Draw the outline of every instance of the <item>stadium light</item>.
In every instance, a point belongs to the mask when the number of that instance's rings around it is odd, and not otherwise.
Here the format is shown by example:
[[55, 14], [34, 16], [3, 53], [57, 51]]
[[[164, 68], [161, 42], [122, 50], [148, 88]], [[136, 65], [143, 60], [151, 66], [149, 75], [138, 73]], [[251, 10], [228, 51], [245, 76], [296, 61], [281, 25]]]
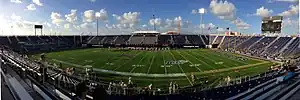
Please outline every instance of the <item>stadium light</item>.
[[203, 26], [202, 28], [203, 22], [203, 14], [205, 13], [205, 9], [204, 8], [200, 8], [199, 10], [200, 16], [201, 17], [200, 20], [201, 21], [200, 24], [201, 22], [200, 26], [201, 30], [201, 34], [203, 34]]
[[200, 8], [199, 11], [200, 14], [204, 14], [205, 13], [205, 9], [204, 8]]
[[95, 14], [97, 22], [96, 24], [97, 26], [97, 30], [96, 28], [97, 32], [97, 37], [98, 35], [98, 18], [101, 16], [99, 12], [96, 12]]

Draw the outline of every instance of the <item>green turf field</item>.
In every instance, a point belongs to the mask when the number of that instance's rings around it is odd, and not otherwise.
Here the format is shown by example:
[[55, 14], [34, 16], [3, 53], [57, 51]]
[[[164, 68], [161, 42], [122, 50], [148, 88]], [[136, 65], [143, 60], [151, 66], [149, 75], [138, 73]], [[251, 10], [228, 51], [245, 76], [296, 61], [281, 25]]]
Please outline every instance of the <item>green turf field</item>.
[[[217, 84], [221, 81], [226, 77], [229, 76], [233, 77], [238, 76], [249, 76], [257, 74], [266, 71], [270, 65], [274, 64], [271, 62], [250, 58], [234, 54], [223, 52], [214, 51], [209, 49], [179, 49], [175, 50], [155, 51], [122, 50], [117, 49], [113, 48], [112, 49], [104, 48], [94, 48], [92, 49], [86, 49], [66, 51], [47, 53], [46, 56], [48, 61], [54, 63], [62, 63], [64, 67], [79, 67], [89, 65], [93, 67], [95, 71], [104, 69], [112, 71], [99, 78], [108, 81], [118, 81], [120, 80], [127, 81], [129, 76], [132, 76], [132, 80], [137, 84], [147, 86], [145, 85], [153, 84], [154, 87], [161, 87], [168, 86], [170, 81], [175, 81], [181, 86], [188, 86], [193, 85], [199, 83], [204, 80], [209, 80], [209, 85], [213, 86]], [[197, 76], [196, 83], [192, 82], [190, 75], [192, 73]], [[38, 54], [33, 56], [38, 57]], [[114, 73], [115, 72], [123, 72], [121, 73]]]

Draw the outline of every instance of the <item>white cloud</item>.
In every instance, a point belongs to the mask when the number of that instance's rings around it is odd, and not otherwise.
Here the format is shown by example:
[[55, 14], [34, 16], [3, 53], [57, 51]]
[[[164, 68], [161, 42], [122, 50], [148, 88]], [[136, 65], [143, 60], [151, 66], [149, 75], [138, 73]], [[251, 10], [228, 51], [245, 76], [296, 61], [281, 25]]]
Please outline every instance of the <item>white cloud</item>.
[[209, 22], [208, 27], [213, 28], [216, 26], [212, 23], [210, 23]]
[[32, 2], [39, 6], [40, 6], [44, 5], [39, 1], [41, 0], [32, 0]]
[[232, 21], [232, 24], [235, 24], [238, 29], [244, 29], [245, 30], [250, 28], [250, 25], [246, 23], [242, 20], [240, 18], [236, 18], [238, 19]]
[[290, 16], [297, 15], [299, 12], [299, 5], [294, 6], [296, 5], [293, 5], [289, 6], [290, 9], [281, 13], [278, 14], [278, 15], [287, 17]]
[[52, 25], [50, 23], [46, 22], [45, 22], [42, 24], [48, 27], [52, 27]]
[[262, 7], [256, 10], [256, 14], [255, 15], [263, 17], [267, 17], [271, 15], [272, 12], [273, 14], [273, 10], [271, 10], [267, 9], [262, 6]]
[[224, 32], [226, 30], [223, 28], [218, 28], [217, 31], [220, 32]]
[[144, 28], [148, 26], [145, 24], [141, 26]]
[[199, 12], [195, 9], [193, 9], [191, 13], [193, 14], [197, 14]]
[[88, 0], [91, 2], [96, 2], [96, 0]]
[[20, 0], [10, 0], [10, 2], [14, 3], [18, 3], [19, 4], [23, 2]]
[[14, 14], [13, 14], [9, 17], [13, 20], [11, 21], [21, 21], [22, 17], [20, 16], [18, 16]]
[[72, 9], [70, 14], [65, 15], [66, 19], [66, 21], [70, 23], [74, 23], [77, 19], [77, 15], [76, 14], [77, 10], [73, 9]]
[[168, 18], [164, 20], [160, 18], [152, 19], [149, 20], [149, 25], [152, 26], [153, 26], [155, 22], [156, 27], [159, 31], [163, 31], [178, 30], [178, 25], [180, 25], [181, 30], [186, 30], [184, 29], [189, 30], [187, 29], [191, 26], [191, 22], [189, 21], [183, 20], [181, 16], [177, 16], [179, 17], [176, 17], [172, 19], [170, 19]]
[[299, 0], [269, 0], [269, 3], [276, 2], [285, 2], [294, 3], [299, 2]]
[[30, 5], [26, 6], [27, 10], [36, 10], [36, 8], [34, 4], [28, 4]]
[[195, 28], [197, 29], [202, 28], [206, 29], [211, 28], [212, 29], [216, 27], [213, 23], [207, 23], [209, 24], [205, 24], [197, 25]]
[[294, 20], [290, 18], [286, 18], [288, 19], [284, 19], [283, 22], [283, 26], [285, 27], [289, 26], [296, 27], [294, 26], [299, 26], [299, 20]]
[[212, 13], [217, 16], [221, 19], [228, 20], [234, 20], [236, 17], [236, 10], [235, 6], [231, 3], [226, 1], [223, 2], [223, 1], [218, 2], [217, 0], [212, 0], [210, 4], [210, 8]]
[[70, 24], [66, 23], [68, 24], [64, 24], [64, 28], [67, 29], [71, 28], [70, 27]]
[[[98, 17], [100, 20], [104, 21], [108, 21], [108, 17], [107, 12], [105, 9], [101, 9], [100, 12], [96, 12], [95, 14], [97, 18]], [[98, 16], [97, 17], [97, 15], [98, 15]]]
[[81, 26], [79, 25], [74, 25], [73, 23], [73, 27], [78, 30], [80, 30]]
[[163, 21], [159, 18], [154, 18], [156, 19], [150, 19], [149, 22], [150, 25], [152, 26], [156, 25], [154, 26], [160, 26], [162, 22]]
[[79, 26], [84, 29], [88, 29], [93, 27], [92, 23], [83, 23]]
[[211, 11], [213, 14], [221, 19], [229, 21], [231, 21], [231, 23], [235, 25], [238, 29], [249, 29], [250, 27], [250, 25], [245, 22], [241, 19], [236, 16], [236, 10], [237, 10], [234, 4], [231, 3], [227, 1], [222, 1], [218, 2], [218, 0], [212, 0], [210, 4], [210, 7]]
[[84, 19], [83, 21], [86, 22], [93, 22], [95, 18], [95, 15], [93, 10], [88, 10], [84, 12], [84, 17], [83, 15]]
[[[119, 26], [121, 25], [125, 28], [129, 27], [131, 28], [138, 24], [140, 22], [139, 15], [140, 17], [140, 12], [127, 12], [129, 13], [125, 13], [121, 16], [119, 16], [115, 14], [113, 14], [113, 17], [117, 20], [120, 25]], [[125, 26], [127, 27], [124, 27]]]
[[60, 14], [56, 12], [52, 12], [51, 15], [51, 17], [52, 23], [58, 26], [63, 22], [65, 21], [62, 19]]
[[278, 1], [291, 2], [298, 2], [300, 0], [276, 0], [274, 1]]

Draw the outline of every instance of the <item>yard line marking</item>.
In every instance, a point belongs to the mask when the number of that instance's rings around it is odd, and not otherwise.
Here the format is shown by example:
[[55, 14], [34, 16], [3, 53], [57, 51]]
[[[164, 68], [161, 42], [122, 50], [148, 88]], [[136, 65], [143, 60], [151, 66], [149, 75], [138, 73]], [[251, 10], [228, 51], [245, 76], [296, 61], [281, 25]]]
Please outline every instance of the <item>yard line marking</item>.
[[[108, 73], [120, 75], [132, 76], [136, 76], [141, 77], [141, 76], [148, 77], [181, 77], [186, 76], [187, 78], [186, 73], [182, 73], [166, 74], [149, 74], [133, 73], [124, 72], [110, 71], [102, 69], [94, 68], [93, 68], [94, 71]], [[235, 67], [225, 68], [214, 70], [210, 70], [201, 72], [197, 72], [193, 74], [195, 75], [201, 75], [222, 72], [234, 70], [249, 68], [260, 65], [270, 63], [265, 61], [265, 62], [258, 63]], [[75, 67], [80, 68], [84, 68], [84, 66], [82, 65], [71, 63], [55, 59], [52, 59], [52, 61], [58, 62], [69, 65]]]
[[[142, 58], [143, 59], [140, 59], [138, 64], [139, 66], [140, 62], [149, 54], [145, 54]], [[135, 67], [131, 69], [130, 73], [132, 73], [134, 70], [134, 68], [135, 70], [137, 66], [135, 66]], [[147, 52], [146, 51], [146, 53], [147, 53]]]
[[[184, 72], [185, 76], [188, 80], [192, 87], [193, 85], [193, 84], [184, 71], [180, 65], [181, 64], [177, 64], [181, 70], [183, 74]], [[173, 52], [168, 51], [172, 56], [174, 61], [175, 60], [176, 60], [173, 54], [171, 53]]]
[[[231, 60], [239, 62], [246, 65], [250, 63], [248, 63], [237, 60], [229, 58]], [[243, 57], [245, 56], [241, 56], [232, 54], [226, 52], [227, 55], [228, 54], [235, 56]], [[216, 52], [220, 53], [224, 55], [225, 53], [216, 51]], [[216, 55], [217, 54], [211, 53], [212, 54]], [[211, 52], [210, 50], [209, 52]], [[247, 58], [246, 56], [245, 58]], [[224, 57], [224, 56], [223, 55], [223, 57]]]
[[[114, 56], [114, 57], [111, 57], [106, 60], [106, 59], [104, 63], [107, 63], [108, 62], [108, 63], [111, 63], [111, 61], [113, 61], [114, 60], [114, 61], [117, 61], [120, 60], [122, 57], [119, 57], [119, 56]], [[103, 66], [99, 68], [101, 68], [103, 69], [108, 66], [106, 64]], [[122, 56], [125, 52], [122, 52]], [[117, 58], [116, 60], [115, 58]], [[115, 60], [114, 59], [115, 59]]]
[[[219, 62], [212, 59], [210, 59], [197, 53], [193, 53], [200, 56], [213, 62]], [[226, 66], [223, 64], [220, 65], [226, 68], [228, 68], [228, 66]], [[191, 53], [192, 53], [192, 52], [191, 51]]]
[[149, 67], [148, 68], [147, 74], [148, 74], [150, 70], [153, 63], [153, 59], [155, 58], [156, 54], [153, 56], [152, 55], [152, 59]]
[[133, 57], [133, 58], [126, 62], [122, 64], [118, 67], [113, 70], [114, 71], [115, 71], [129, 62], [130, 62], [134, 59], [143, 52], [141, 50], [140, 52]]
[[213, 69], [215, 69], [215, 68], [210, 66], [210, 65], [203, 61], [199, 59], [193, 55], [189, 54], [193, 52], [187, 53], [189, 52], [185, 53], [193, 57], [199, 61], [203, 63], [209, 67]]
[[[166, 75], [167, 73], [167, 69], [165, 63], [165, 61], [164, 54], [161, 52], [163, 56], [163, 61], [165, 72]], [[164, 52], [165, 52], [165, 51], [164, 50]]]
[[[195, 64], [190, 61], [185, 57], [178, 51], [177, 52], [178, 54], [191, 64], [193, 65]], [[202, 72], [201, 68], [200, 70], [197, 66], [194, 67], [200, 72]]]

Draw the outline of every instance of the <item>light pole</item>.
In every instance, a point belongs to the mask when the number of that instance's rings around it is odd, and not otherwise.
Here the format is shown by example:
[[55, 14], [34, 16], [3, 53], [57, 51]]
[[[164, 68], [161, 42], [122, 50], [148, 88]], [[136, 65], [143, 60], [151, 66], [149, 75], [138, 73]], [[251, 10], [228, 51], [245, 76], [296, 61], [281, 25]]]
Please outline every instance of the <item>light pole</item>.
[[97, 37], [98, 35], [98, 18], [101, 16], [99, 12], [96, 12], [95, 14], [97, 22], [96, 24], [97, 26]]
[[203, 34], [203, 26], [202, 28], [203, 22], [203, 14], [205, 13], [205, 9], [204, 8], [200, 8], [199, 10], [200, 16], [200, 20], [201, 26], [200, 24], [201, 30], [201, 34]]

